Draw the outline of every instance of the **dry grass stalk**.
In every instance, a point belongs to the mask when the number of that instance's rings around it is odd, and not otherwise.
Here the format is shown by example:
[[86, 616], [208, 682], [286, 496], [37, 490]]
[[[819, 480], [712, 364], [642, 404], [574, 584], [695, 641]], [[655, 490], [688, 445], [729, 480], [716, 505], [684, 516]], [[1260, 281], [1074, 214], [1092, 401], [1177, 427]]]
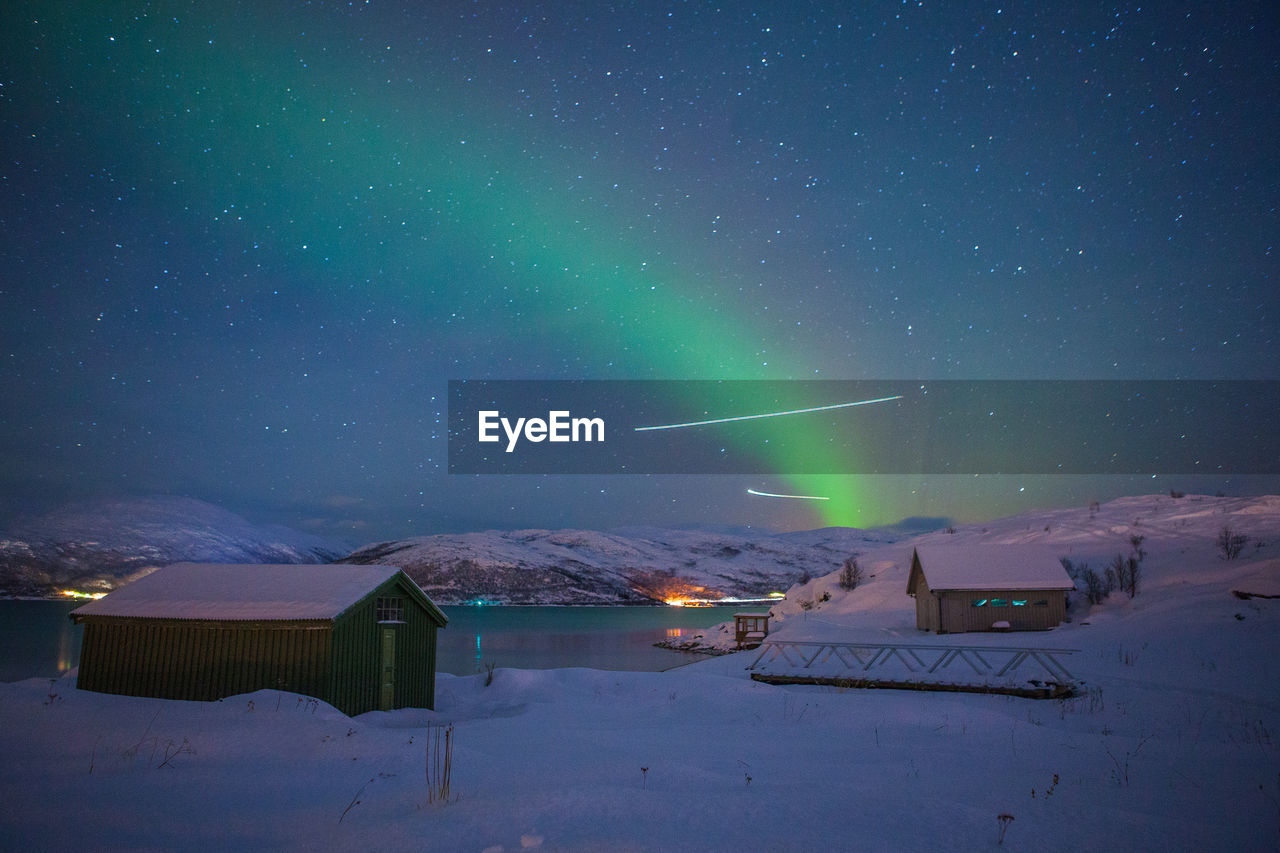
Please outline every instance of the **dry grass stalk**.
[[425, 769], [428, 798], [428, 803], [447, 802], [450, 796], [450, 784], [452, 761], [452, 744], [453, 724], [446, 726], [437, 726], [429, 730], [426, 739], [427, 744]]

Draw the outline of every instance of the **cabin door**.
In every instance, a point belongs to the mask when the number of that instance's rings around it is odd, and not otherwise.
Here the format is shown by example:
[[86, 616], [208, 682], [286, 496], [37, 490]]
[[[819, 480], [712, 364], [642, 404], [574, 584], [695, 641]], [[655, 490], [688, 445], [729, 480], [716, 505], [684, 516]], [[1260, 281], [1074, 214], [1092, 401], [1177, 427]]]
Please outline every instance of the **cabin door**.
[[391, 627], [382, 627], [381, 635], [380, 710], [386, 711], [393, 710], [395, 698], [395, 648], [396, 630]]

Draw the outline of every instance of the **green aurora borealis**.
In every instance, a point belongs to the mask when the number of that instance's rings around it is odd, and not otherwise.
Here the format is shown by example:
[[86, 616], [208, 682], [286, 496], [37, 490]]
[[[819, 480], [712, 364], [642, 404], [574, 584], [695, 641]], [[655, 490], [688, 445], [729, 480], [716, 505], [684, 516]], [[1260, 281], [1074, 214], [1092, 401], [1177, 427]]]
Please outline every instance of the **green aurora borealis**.
[[[1191, 132], [1161, 164], [1201, 153], [1193, 172], [1134, 159], [1132, 139], [1111, 139], [1117, 111], [1143, 100], [1142, 83], [1064, 103], [1044, 93], [1077, 91], [1075, 59], [1055, 84], [1047, 68], [1088, 40], [1079, 21], [1039, 21], [1040, 42], [1024, 43], [1012, 23], [1000, 38], [1046, 52], [1030, 90], [958, 15], [874, 8], [837, 13], [763, 6], [748, 15], [688, 4], [612, 11], [586, 3], [522, 14], [457, 2], [416, 12], [377, 5], [30, 4], [4, 12], [10, 342], [5, 389], [31, 416], [9, 419], [9, 490], [75, 498], [77, 482], [91, 491], [181, 491], [291, 519], [343, 501], [359, 502], [380, 531], [411, 522], [429, 532], [443, 508], [460, 501], [474, 508], [447, 525], [546, 523], [497, 511], [486, 490], [527, 487], [526, 510], [545, 502], [538, 486], [495, 486], [441, 474], [443, 383], [448, 378], [787, 379], [1032, 376], [1139, 376], [1255, 374], [1272, 342], [1266, 321], [1275, 305], [1265, 235], [1240, 230], [1259, 196], [1248, 188], [1233, 198], [1240, 211], [1215, 224], [1236, 172], [1215, 160], [1255, 163], [1248, 141], [1202, 143]], [[776, 510], [782, 526], [886, 523], [908, 514], [965, 515], [1014, 500], [1010, 486], [939, 485], [935, 503], [917, 495], [921, 482], [793, 475], [778, 457], [775, 480], [718, 485], [711, 494], [754, 488], [831, 496], [831, 500]], [[1198, 228], [1221, 228], [1213, 257], [1202, 258], [1178, 219], [1142, 230], [1154, 211], [1182, 194], [1199, 199]], [[798, 417], [787, 427], [813, 447], [857, 423], [857, 412]], [[631, 482], [615, 523], [645, 517], [644, 504], [701, 489]], [[708, 497], [693, 516], [728, 523], [767, 523], [774, 510], [715, 508]], [[955, 51], [969, 44], [970, 75], [952, 63], [941, 97], [934, 78], [911, 79]], [[1097, 75], [1119, 81], [1127, 44], [1092, 48]], [[1274, 129], [1247, 99], [1219, 108], [1219, 120]], [[1060, 481], [1040, 499], [1082, 499], [1100, 488]], [[1242, 322], [1203, 307], [1200, 294], [1213, 283]], [[1106, 193], [1114, 173], [1129, 175], [1128, 203]], [[1223, 279], [1221, 252], [1241, 257], [1232, 280]], [[1200, 121], [1166, 106], [1176, 128]], [[991, 101], [993, 82], [1006, 88], [1004, 105]], [[89, 463], [68, 448], [93, 447]]]

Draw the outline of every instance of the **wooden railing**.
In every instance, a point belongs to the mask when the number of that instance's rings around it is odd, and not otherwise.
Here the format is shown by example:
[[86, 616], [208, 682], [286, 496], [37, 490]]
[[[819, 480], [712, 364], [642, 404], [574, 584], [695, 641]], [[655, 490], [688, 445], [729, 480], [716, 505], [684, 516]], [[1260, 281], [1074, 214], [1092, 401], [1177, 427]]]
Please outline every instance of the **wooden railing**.
[[[843, 665], [844, 670], [865, 673], [867, 678], [876, 678], [875, 670], [889, 668], [895, 662], [911, 673], [939, 674], [953, 666], [962, 671], [967, 667], [976, 676], [1001, 678], [1013, 674], [1030, 661], [1052, 681], [1070, 681], [1075, 678], [1059, 658], [1079, 650], [1017, 647], [938, 645], [895, 643], [850, 643], [765, 640], [757, 657], [746, 669], [753, 670], [781, 661], [795, 669], [808, 670], [828, 664]], [[1024, 668], [1020, 674], [1028, 674]]]

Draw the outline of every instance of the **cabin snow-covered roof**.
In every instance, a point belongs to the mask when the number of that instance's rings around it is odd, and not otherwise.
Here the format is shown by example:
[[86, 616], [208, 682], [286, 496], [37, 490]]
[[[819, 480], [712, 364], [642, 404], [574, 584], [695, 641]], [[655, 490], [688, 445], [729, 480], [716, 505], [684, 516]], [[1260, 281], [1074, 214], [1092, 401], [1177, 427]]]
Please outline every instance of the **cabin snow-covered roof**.
[[177, 563], [155, 571], [73, 611], [73, 617], [94, 616], [235, 621], [320, 620], [334, 619], [401, 570], [394, 566], [331, 564], [326, 565], [224, 564]]
[[[915, 548], [924, 582], [930, 590], [986, 590], [990, 591], [1039, 590], [1070, 590], [1075, 586], [1055, 552], [1048, 547], [1032, 545], [922, 545]], [[907, 592], [915, 594], [917, 574], [913, 566]]]

